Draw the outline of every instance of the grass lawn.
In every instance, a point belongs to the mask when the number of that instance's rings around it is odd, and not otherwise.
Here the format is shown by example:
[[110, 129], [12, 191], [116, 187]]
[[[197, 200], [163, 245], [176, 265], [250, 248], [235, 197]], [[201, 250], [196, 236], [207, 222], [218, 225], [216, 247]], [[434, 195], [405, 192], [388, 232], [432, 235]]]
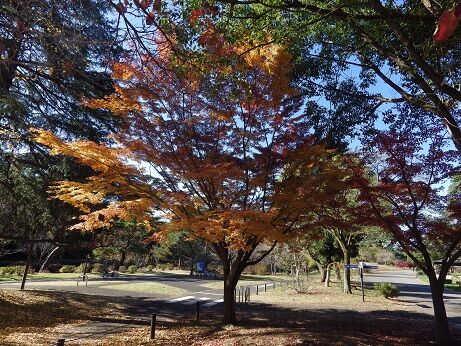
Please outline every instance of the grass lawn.
[[104, 285], [104, 288], [115, 290], [125, 291], [132, 292], [137, 292], [154, 293], [162, 295], [181, 295], [189, 292], [183, 289], [156, 282], [136, 283], [124, 283], [118, 284], [117, 281], [113, 281], [113, 284]]
[[[81, 273], [37, 273], [35, 274], [30, 274], [27, 276], [27, 280], [52, 279], [77, 279], [78, 276], [83, 274]], [[12, 280], [17, 281], [21, 281], [22, 279], [22, 275], [8, 275], [4, 276], [0, 275], [0, 281], [10, 281]], [[93, 274], [89, 274], [90, 277]], [[97, 275], [99, 274], [95, 274], [93, 275]]]

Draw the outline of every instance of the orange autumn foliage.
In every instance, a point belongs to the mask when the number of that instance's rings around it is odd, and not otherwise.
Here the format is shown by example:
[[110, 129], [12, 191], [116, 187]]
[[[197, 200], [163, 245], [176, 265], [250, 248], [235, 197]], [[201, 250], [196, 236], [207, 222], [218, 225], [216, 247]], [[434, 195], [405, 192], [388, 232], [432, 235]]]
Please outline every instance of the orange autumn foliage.
[[[153, 215], [160, 215], [167, 221], [154, 237], [160, 240], [168, 232], [187, 229], [193, 237], [201, 238], [223, 249], [247, 251], [250, 255], [261, 242], [283, 241], [296, 234], [322, 223], [317, 214], [336, 192], [347, 187], [347, 172], [338, 168], [334, 152], [312, 143], [306, 123], [298, 114], [302, 102], [300, 96], [289, 86], [290, 56], [282, 46], [270, 45], [238, 56], [243, 48], [232, 48], [236, 62], [232, 68], [225, 64], [216, 64], [212, 69], [207, 65], [206, 72], [188, 71], [175, 67], [165, 54], [161, 63], [146, 59], [139, 64], [135, 60], [113, 66], [113, 77], [118, 81], [115, 94], [100, 100], [85, 100], [87, 107], [106, 109], [123, 118], [127, 126], [113, 137], [117, 145], [110, 146], [81, 141], [65, 142], [45, 131], [35, 130], [37, 141], [50, 147], [54, 154], [67, 155], [92, 168], [95, 174], [83, 182], [58, 181], [50, 190], [55, 197], [77, 207], [84, 213], [79, 224], [74, 227], [88, 230], [107, 227], [116, 219], [131, 220], [147, 223]], [[211, 55], [210, 61], [219, 62], [219, 57]]]

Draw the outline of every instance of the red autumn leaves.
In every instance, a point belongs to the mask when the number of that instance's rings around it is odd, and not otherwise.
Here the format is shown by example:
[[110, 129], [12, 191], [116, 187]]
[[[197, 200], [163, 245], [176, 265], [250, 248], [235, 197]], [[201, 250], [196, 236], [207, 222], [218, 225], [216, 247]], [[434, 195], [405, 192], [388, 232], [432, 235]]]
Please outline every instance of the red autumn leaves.
[[[155, 13], [153, 11], [160, 11], [162, 4], [162, 0], [133, 0], [134, 4], [143, 11], [147, 12], [149, 8], [152, 4], [152, 10], [147, 13], [145, 19], [148, 26], [154, 24], [155, 17]], [[132, 7], [128, 0], [124, 0], [124, 3], [120, 2], [114, 6], [121, 15], [127, 12], [128, 7]]]
[[443, 12], [439, 19], [437, 27], [433, 37], [434, 42], [439, 43], [446, 41], [453, 33], [456, 29], [461, 19], [461, 1], [453, 9]]

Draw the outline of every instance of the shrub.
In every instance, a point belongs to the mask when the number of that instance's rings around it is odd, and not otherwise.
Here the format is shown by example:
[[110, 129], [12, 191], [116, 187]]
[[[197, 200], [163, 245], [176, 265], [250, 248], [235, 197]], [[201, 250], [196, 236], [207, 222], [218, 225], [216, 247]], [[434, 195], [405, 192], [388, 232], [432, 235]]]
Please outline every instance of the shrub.
[[149, 265], [146, 267], [146, 271], [149, 272], [153, 272], [154, 270], [154, 266], [153, 265]]
[[0, 270], [0, 274], [3, 275], [22, 275], [24, 274], [25, 266], [7, 266], [5, 267], [1, 267]]
[[374, 283], [374, 289], [378, 292], [383, 296], [387, 298], [392, 297], [397, 297], [399, 293], [399, 289], [395, 284], [389, 283]]
[[132, 274], [136, 273], [138, 270], [137, 266], [133, 265], [132, 265], [128, 267], [127, 271]]
[[118, 270], [119, 272], [123, 273], [127, 272], [127, 267], [125, 266], [120, 266]]
[[256, 264], [254, 270], [256, 275], [269, 275], [269, 269], [267, 264], [259, 263], [260, 264]]
[[243, 274], [250, 275], [255, 275], [256, 273], [255, 266], [253, 265], [249, 265], [251, 266], [246, 267], [243, 272]]
[[62, 265], [58, 264], [50, 264], [47, 269], [49, 271], [47, 272], [54, 273], [59, 273], [60, 268], [61, 270]]
[[91, 273], [102, 273], [103, 271], [103, 265], [99, 263], [96, 263], [92, 266]]
[[174, 264], [170, 263], [162, 263], [164, 264], [158, 264], [157, 267], [159, 270], [173, 270], [174, 268]]
[[[81, 263], [80, 265], [76, 267], [75, 272], [80, 273], [84, 273], [85, 265], [85, 263]], [[92, 268], [91, 264], [87, 264], [87, 268], [86, 271], [87, 273], [91, 272]]]
[[413, 264], [411, 262], [403, 260], [398, 260], [396, 261], [395, 262], [395, 266], [401, 268], [412, 268], [413, 266]]
[[76, 267], [72, 265], [65, 265], [61, 267], [59, 271], [61, 273], [74, 273], [76, 271]]
[[174, 264], [172, 263], [166, 263], [164, 267], [164, 270], [174, 270], [175, 268]]

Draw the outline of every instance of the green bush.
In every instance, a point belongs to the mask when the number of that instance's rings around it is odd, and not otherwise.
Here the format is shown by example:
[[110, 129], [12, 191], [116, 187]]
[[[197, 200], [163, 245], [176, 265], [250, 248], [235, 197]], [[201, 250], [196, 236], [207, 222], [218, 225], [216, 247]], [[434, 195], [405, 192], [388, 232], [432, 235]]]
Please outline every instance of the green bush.
[[96, 263], [92, 266], [91, 273], [102, 273], [103, 271], [103, 265], [99, 263]]
[[387, 298], [392, 297], [397, 297], [399, 293], [399, 289], [395, 284], [389, 283], [374, 283], [374, 290], [376, 291], [383, 296]]
[[50, 273], [59, 273], [59, 271], [62, 266], [63, 265], [57, 264], [51, 264], [47, 267], [47, 271]]
[[118, 270], [119, 272], [123, 273], [127, 272], [127, 267], [125, 266], [120, 266]]
[[137, 266], [133, 265], [130, 265], [127, 269], [128, 272], [132, 274], [136, 273], [138, 270]]
[[161, 263], [163, 264], [158, 264], [157, 267], [159, 270], [173, 270], [175, 268], [174, 265], [175, 264], [169, 263]]
[[267, 264], [259, 263], [260, 264], [256, 264], [254, 270], [256, 275], [268, 275], [270, 274], [268, 265]]
[[[85, 265], [85, 263], [81, 263], [80, 265], [76, 267], [75, 272], [80, 273], [84, 273]], [[91, 272], [92, 268], [91, 264], [87, 264], [87, 268], [86, 271], [87, 273]]]
[[76, 271], [76, 267], [72, 265], [65, 265], [61, 267], [59, 271], [61, 273], [74, 273]]
[[22, 275], [24, 274], [25, 266], [7, 266], [5, 267], [0, 267], [0, 274], [3, 275]]
[[146, 267], [146, 271], [149, 272], [153, 272], [154, 270], [154, 266], [153, 265], [149, 265]]

